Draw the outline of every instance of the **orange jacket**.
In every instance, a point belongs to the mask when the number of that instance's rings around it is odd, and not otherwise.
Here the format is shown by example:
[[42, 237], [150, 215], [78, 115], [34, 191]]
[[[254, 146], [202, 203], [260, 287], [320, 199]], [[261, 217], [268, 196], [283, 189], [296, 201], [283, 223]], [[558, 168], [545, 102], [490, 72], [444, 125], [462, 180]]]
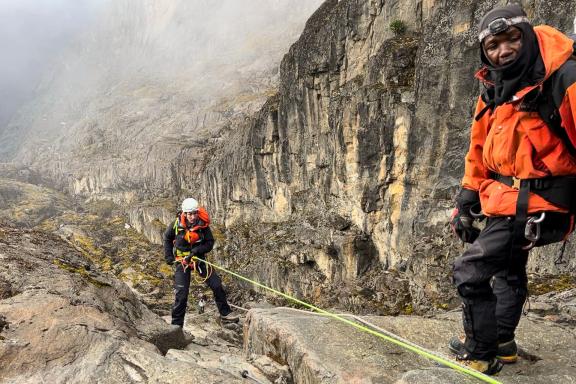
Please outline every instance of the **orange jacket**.
[[[464, 188], [479, 192], [483, 212], [489, 216], [515, 216], [518, 190], [496, 181], [490, 178], [491, 171], [506, 176], [514, 176], [520, 179], [539, 178], [550, 176], [576, 175], [576, 159], [572, 158], [560, 138], [556, 137], [540, 118], [537, 112], [521, 112], [518, 108], [526, 94], [542, 84], [522, 88], [510, 101], [497, 107], [491, 112], [485, 113], [479, 121], [474, 121], [471, 128], [470, 147], [465, 159], [465, 174], [461, 183]], [[556, 71], [573, 53], [573, 41], [550, 26], [536, 26], [534, 30], [538, 40], [540, 51], [546, 70], [545, 79]], [[559, 108], [563, 126], [572, 142], [576, 144], [576, 80], [562, 87], [566, 90]], [[530, 192], [528, 211], [529, 215], [541, 211], [566, 211], [555, 206], [536, 194]], [[486, 83], [485, 76], [487, 69], [483, 68], [475, 76]], [[485, 103], [479, 97], [475, 115], [485, 107]], [[576, 79], [576, 73], [567, 77]]]

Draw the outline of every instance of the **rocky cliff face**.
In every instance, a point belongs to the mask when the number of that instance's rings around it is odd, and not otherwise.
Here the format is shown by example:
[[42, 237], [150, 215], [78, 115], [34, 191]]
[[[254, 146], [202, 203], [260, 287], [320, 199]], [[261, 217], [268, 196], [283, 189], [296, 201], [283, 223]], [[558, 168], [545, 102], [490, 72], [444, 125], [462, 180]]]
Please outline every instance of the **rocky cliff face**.
[[[292, 265], [298, 271], [313, 270], [326, 279], [322, 286], [357, 280], [375, 292], [384, 292], [387, 283], [363, 276], [376, 265], [404, 272], [410, 277], [410, 291], [414, 302], [444, 306], [450, 296], [450, 261], [463, 250], [453, 239], [446, 225], [463, 169], [463, 156], [467, 147], [472, 108], [479, 91], [477, 83], [471, 80], [479, 62], [475, 27], [479, 18], [492, 6], [492, 2], [397, 2], [392, 5], [377, 1], [327, 1], [310, 19], [301, 37], [282, 61], [279, 94], [268, 101], [255, 118], [228, 143], [219, 148], [203, 174], [202, 193], [228, 225], [249, 220], [262, 227], [262, 222], [291, 221], [311, 228], [295, 238], [296, 249], [275, 249], [273, 255], [283, 260], [293, 260], [296, 253], [305, 254]], [[524, 4], [532, 18], [568, 30], [571, 18], [560, 18], [546, 2]], [[573, 259], [560, 266], [553, 263], [554, 246], [532, 257], [532, 270], [569, 273], [576, 266]], [[403, 20], [409, 28], [407, 34], [396, 37], [388, 27], [393, 20]], [[266, 265], [272, 251], [249, 253], [261, 256], [259, 265]], [[576, 12], [575, 5], [566, 3], [569, 16]], [[265, 280], [268, 272], [261, 272], [258, 276]], [[566, 255], [574, 255], [574, 249], [569, 247]]]
[[[326, 300], [361, 309], [388, 296], [403, 297], [393, 304], [396, 311], [410, 311], [407, 301], [445, 307], [454, 295], [449, 278], [451, 261], [463, 248], [451, 237], [446, 223], [461, 176], [474, 100], [479, 92], [478, 84], [472, 80], [478, 61], [475, 25], [495, 1], [433, 1], [327, 0], [308, 21], [303, 32], [281, 62], [278, 88], [258, 61], [242, 62], [232, 81], [207, 89], [219, 72], [211, 72], [198, 79], [201, 94], [188, 92], [192, 77], [183, 58], [156, 77], [147, 78], [150, 68], [144, 65], [140, 76], [138, 63], [148, 49], [187, 59], [193, 52], [174, 53], [179, 42], [163, 45], [166, 36], [185, 27], [184, 2], [143, 3], [120, 2], [115, 13], [137, 15], [135, 24], [112, 23], [102, 26], [110, 44], [77, 51], [79, 64], [87, 57], [113, 52], [128, 63], [117, 71], [104, 71], [88, 85], [82, 73], [77, 73], [77, 83], [88, 88], [82, 102], [72, 100], [69, 87], [46, 88], [47, 98], [36, 108], [32, 122], [25, 119], [14, 122], [12, 133], [25, 126], [30, 129], [14, 159], [43, 171], [72, 193], [130, 203], [128, 211], [132, 222], [158, 242], [160, 234], [150, 224], [155, 217], [168, 223], [178, 199], [191, 193], [211, 210], [215, 222], [225, 225], [226, 239], [215, 252], [220, 260], [264, 282], [316, 301]], [[523, 4], [535, 23], [545, 22], [568, 31], [576, 5], [568, 0], [555, 3], [532, 1]], [[570, 273], [576, 268], [574, 257], [561, 266], [553, 264], [554, 247], [535, 253], [530, 264], [534, 272]], [[395, 36], [389, 25], [398, 19], [407, 26], [407, 33]], [[112, 38], [119, 25], [127, 30], [126, 38]], [[264, 76], [243, 76], [256, 67]], [[153, 201], [160, 196], [172, 204]], [[566, 255], [574, 255], [574, 249], [568, 245]]]

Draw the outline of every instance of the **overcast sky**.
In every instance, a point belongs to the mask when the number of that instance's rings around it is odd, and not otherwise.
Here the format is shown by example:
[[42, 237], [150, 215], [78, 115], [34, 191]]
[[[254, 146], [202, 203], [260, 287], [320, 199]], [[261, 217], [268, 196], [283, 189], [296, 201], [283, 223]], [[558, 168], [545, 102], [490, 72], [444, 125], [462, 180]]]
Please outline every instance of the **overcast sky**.
[[92, 17], [106, 0], [0, 0], [0, 131], [17, 107], [32, 94], [40, 79], [42, 74], [52, 63], [62, 50], [83, 28], [89, 24]]
[[[138, 53], [137, 39], [144, 39], [148, 45], [146, 53], [155, 56], [143, 59], [136, 55], [129, 57], [142, 60], [154, 69], [154, 63], [159, 62], [171, 71], [184, 70], [177, 65], [184, 63], [185, 69], [194, 68], [193, 64], [218, 65], [219, 61], [240, 63], [240, 54], [250, 58], [255, 64], [264, 44], [268, 48], [275, 44], [287, 44], [292, 37], [287, 36], [288, 31], [295, 32], [294, 23], [302, 24], [323, 0], [140, 0], [131, 1], [113, 0], [0, 0], [0, 133], [4, 130], [16, 111], [34, 96], [34, 92], [41, 80], [63, 56], [64, 49], [77, 39], [82, 42], [82, 31], [99, 31], [93, 26], [96, 21], [103, 32], [109, 26], [112, 35], [93, 35], [135, 45]], [[103, 42], [85, 41], [106, 54], [114, 54], [113, 49], [106, 50], [112, 42], [108, 40]], [[120, 27], [135, 28], [132, 37]], [[184, 14], [170, 15], [173, 5]], [[163, 25], [165, 15], [169, 14], [169, 25]], [[129, 22], [124, 23], [121, 17], [129, 17]], [[150, 21], [149, 16], [157, 18]]]

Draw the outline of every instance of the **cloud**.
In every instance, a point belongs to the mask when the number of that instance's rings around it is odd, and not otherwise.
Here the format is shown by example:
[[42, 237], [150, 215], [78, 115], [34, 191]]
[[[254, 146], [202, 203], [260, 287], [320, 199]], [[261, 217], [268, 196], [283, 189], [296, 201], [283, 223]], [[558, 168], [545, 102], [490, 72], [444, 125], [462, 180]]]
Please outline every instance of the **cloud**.
[[[42, 134], [31, 134], [31, 137], [45, 137], [47, 132], [57, 133], [61, 129], [60, 120], [76, 112], [79, 105], [97, 105], [99, 100], [119, 95], [131, 85], [142, 90], [150, 83], [163, 91], [167, 87], [174, 88], [173, 92], [211, 100], [215, 95], [224, 96], [224, 91], [233, 93], [242, 87], [259, 87], [251, 81], [257, 77], [268, 88], [267, 76], [273, 76], [283, 55], [302, 30], [305, 21], [323, 0], [0, 0], [0, 55], [7, 58], [0, 61], [0, 139], [3, 131], [24, 141], [25, 131], [33, 131], [41, 125]], [[30, 113], [14, 114], [22, 106], [31, 107], [29, 101], [35, 96]]]
[[26, 99], [30, 97], [45, 71], [54, 64], [55, 60], [62, 51], [82, 30], [88, 26], [97, 12], [108, 0], [0, 0], [0, 69], [0, 131], [16, 110]]

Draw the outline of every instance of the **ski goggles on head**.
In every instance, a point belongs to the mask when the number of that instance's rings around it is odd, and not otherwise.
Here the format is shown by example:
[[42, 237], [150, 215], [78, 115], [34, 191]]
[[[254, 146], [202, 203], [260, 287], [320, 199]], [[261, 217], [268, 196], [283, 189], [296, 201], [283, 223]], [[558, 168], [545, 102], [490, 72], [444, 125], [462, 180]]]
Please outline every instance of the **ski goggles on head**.
[[529, 23], [528, 17], [524, 16], [515, 16], [517, 17], [507, 18], [502, 17], [494, 20], [489, 23], [488, 26], [479, 33], [478, 38], [480, 42], [486, 37], [491, 35], [495, 35], [503, 32], [507, 30], [511, 26], [524, 22]]

